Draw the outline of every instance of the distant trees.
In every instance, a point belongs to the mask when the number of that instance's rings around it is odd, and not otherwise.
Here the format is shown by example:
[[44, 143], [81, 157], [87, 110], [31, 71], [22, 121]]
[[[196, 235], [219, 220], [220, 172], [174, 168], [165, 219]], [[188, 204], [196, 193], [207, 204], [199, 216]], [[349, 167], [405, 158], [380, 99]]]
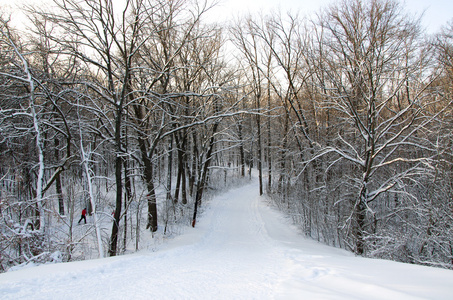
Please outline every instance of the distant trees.
[[[153, 232], [157, 230], [158, 222], [153, 166], [156, 148], [162, 142], [176, 134], [176, 142], [181, 143], [179, 133], [191, 127], [194, 120], [185, 121], [184, 118], [190, 118], [190, 107], [180, 101], [198, 97], [202, 99], [208, 97], [202, 82], [214, 75], [203, 73], [215, 59], [215, 53], [220, 50], [215, 30], [200, 24], [200, 16], [209, 8], [206, 4], [191, 8], [181, 1], [160, 2], [138, 1], [126, 1], [122, 9], [116, 7], [113, 2], [87, 1], [83, 3], [69, 0], [57, 2], [61, 10], [52, 14], [45, 12], [40, 13], [43, 17], [51, 22], [63, 32], [71, 35], [70, 40], [56, 35], [53, 39], [71, 53], [90, 70], [85, 79], [75, 82], [73, 87], [90, 102], [83, 109], [90, 111], [102, 125], [98, 130], [99, 137], [112, 145], [115, 155], [115, 182], [116, 198], [109, 252], [111, 256], [117, 253], [119, 224], [126, 211], [122, 211], [124, 202], [123, 184], [127, 195], [130, 195], [128, 170], [123, 174], [130, 159], [138, 159], [143, 166], [143, 177], [146, 181], [148, 205], [148, 218], [147, 225]], [[172, 155], [169, 155], [169, 184], [167, 189], [171, 189], [171, 167], [173, 163]], [[186, 78], [196, 83], [184, 81], [184, 74], [193, 69], [195, 73], [192, 78]], [[195, 57], [190, 61], [183, 61], [193, 53], [200, 55], [207, 54], [207, 57]], [[132, 155], [135, 142], [142, 154], [136, 157]], [[137, 136], [135, 141], [129, 138], [126, 133]], [[203, 35], [209, 35], [214, 44], [208, 41]], [[180, 158], [184, 157], [184, 149], [180, 148]]]
[[[47, 250], [52, 242], [49, 238], [52, 231], [52, 220], [50, 213], [51, 197], [44, 195], [55, 182], [57, 193], [61, 191], [60, 173], [68, 165], [70, 150], [67, 144], [67, 155], [60, 159], [58, 146], [54, 152], [48, 151], [47, 146], [54, 141], [59, 147], [59, 134], [65, 135], [68, 142], [71, 138], [69, 124], [59, 104], [58, 88], [53, 76], [62, 76], [51, 71], [51, 63], [57, 64], [57, 59], [50, 56], [42, 41], [32, 40], [25, 44], [11, 25], [8, 19], [1, 18], [1, 27], [2, 61], [0, 74], [3, 83], [1, 87], [2, 99], [1, 113], [2, 133], [2, 210], [4, 221], [2, 229], [5, 258], [12, 263], [18, 263], [13, 251], [17, 251], [20, 260], [28, 262], [49, 258]], [[41, 56], [30, 50], [42, 47]], [[45, 65], [49, 68], [40, 68]]]
[[430, 108], [437, 106], [438, 100], [426, 96], [433, 79], [429, 64], [430, 55], [421, 38], [419, 25], [403, 15], [400, 7], [396, 2], [386, 1], [372, 1], [366, 4], [359, 1], [345, 2], [325, 11], [324, 19], [320, 20], [322, 31], [316, 53], [322, 57], [315, 66], [323, 79], [319, 84], [327, 91], [322, 109], [335, 111], [334, 117], [341, 119], [348, 124], [347, 128], [330, 128], [334, 133], [333, 140], [321, 144], [317, 156], [329, 154], [331, 158], [330, 168], [335, 168], [337, 164], [350, 170], [348, 178], [341, 176], [343, 183], [349, 187], [347, 193], [354, 193], [339, 201], [350, 200], [351, 213], [347, 221], [354, 236], [355, 242], [354, 248], [356, 253], [363, 254], [367, 245], [367, 240], [385, 228], [391, 218], [393, 207], [386, 204], [384, 195], [392, 195], [395, 204], [410, 203], [414, 193], [410, 191], [411, 182], [420, 182], [421, 178], [431, 173], [432, 160], [436, 154], [436, 149], [426, 129], [436, 122], [436, 117], [445, 107], [435, 112]]
[[[110, 214], [104, 212], [111, 204], [101, 200], [111, 191], [110, 174], [115, 174], [113, 189], [115, 196], [108, 250], [110, 255], [117, 255], [121, 225], [124, 230], [124, 250], [127, 242], [126, 235], [128, 211], [135, 206], [137, 210], [136, 228], [140, 227], [140, 203], [134, 204], [135, 177], [144, 179], [145, 187], [142, 198], [148, 202], [147, 225], [153, 232], [158, 230], [158, 214], [156, 184], [160, 185], [161, 161], [166, 157], [163, 148], [167, 140], [174, 140], [177, 146], [178, 184], [184, 206], [189, 202], [187, 192], [201, 197], [209, 179], [209, 163], [212, 159], [217, 128], [206, 137], [198, 128], [210, 126], [211, 122], [218, 128], [220, 120], [232, 115], [232, 108], [226, 101], [231, 78], [219, 56], [222, 36], [218, 27], [201, 24], [201, 16], [210, 8], [207, 3], [189, 5], [181, 1], [125, 1], [122, 6], [111, 1], [56, 1], [53, 9], [28, 8], [35, 30], [29, 44], [22, 44], [6, 20], [2, 24], [2, 76], [7, 79], [2, 87], [3, 146], [2, 172], [4, 187], [2, 197], [27, 204], [27, 209], [11, 216], [11, 223], [48, 240], [52, 234], [43, 230], [51, 225], [45, 221], [54, 219], [53, 205], [44, 193], [55, 190], [58, 201], [58, 210], [69, 231], [68, 260], [75, 249], [73, 219], [75, 197], [82, 197], [76, 202], [80, 209], [87, 206], [94, 216], [99, 255], [103, 256], [105, 234], [97, 223], [109, 220]], [[30, 189], [20, 199], [10, 193], [17, 188], [5, 183], [15, 178], [11, 168], [24, 172]], [[14, 158], [14, 146], [33, 148], [21, 159]], [[171, 183], [173, 156], [168, 155], [168, 194], [173, 187]], [[72, 178], [79, 176], [83, 192], [74, 191]], [[24, 253], [21, 249], [10, 257], [17, 255], [17, 263], [24, 262]], [[69, 219], [66, 223], [64, 195], [72, 198], [67, 200]], [[10, 214], [13, 208], [3, 201], [3, 212]], [[208, 148], [204, 146], [205, 138], [210, 142]], [[168, 154], [174, 153], [171, 142]], [[35, 159], [38, 163], [38, 169], [33, 168]], [[171, 202], [165, 209], [167, 214], [171, 207]], [[49, 186], [55, 182], [54, 190]], [[37, 155], [30, 155], [36, 149]]]
[[[126, 1], [123, 10], [116, 10], [112, 1], [81, 1], [64, 0], [55, 2], [59, 9], [55, 13], [45, 12], [40, 12], [41, 17], [56, 26], [63, 35], [56, 34], [52, 36], [55, 42], [61, 45], [64, 50], [70, 52], [74, 57], [86, 66], [89, 71], [86, 78], [74, 83], [78, 86], [83, 86], [87, 94], [83, 95], [91, 102], [87, 109], [92, 110], [103, 126], [100, 133], [111, 142], [115, 154], [114, 165], [116, 193], [116, 201], [109, 250], [111, 257], [117, 254], [118, 233], [122, 210], [123, 198], [123, 166], [127, 153], [125, 148], [124, 123], [130, 101], [130, 93], [132, 93], [131, 77], [133, 76], [133, 63], [139, 49], [144, 42], [141, 33], [141, 29], [144, 25], [145, 19], [151, 8], [146, 6], [144, 1]], [[118, 16], [119, 11], [123, 13]]]
[[[433, 48], [422, 32], [419, 21], [405, 15], [399, 3], [394, 1], [367, 1], [354, 0], [340, 2], [324, 9], [317, 19], [304, 22], [294, 14], [283, 18], [278, 14], [252, 19], [235, 27], [235, 36], [237, 41], [253, 41], [259, 48], [252, 53], [270, 53], [268, 73], [265, 67], [265, 59], [248, 60], [272, 86], [270, 110], [277, 111], [277, 100], [281, 99], [281, 127], [274, 127], [274, 136], [283, 136], [279, 151], [267, 157], [280, 167], [278, 182], [271, 190], [271, 195], [282, 209], [286, 210], [308, 235], [331, 244], [350, 249], [355, 253], [420, 263], [446, 265], [453, 257], [445, 251], [452, 240], [441, 233], [433, 234], [434, 224], [439, 221], [445, 226], [448, 221], [438, 215], [425, 219], [422, 211], [437, 211], [433, 193], [422, 195], [441, 186], [440, 173], [444, 179], [448, 173], [438, 170], [448, 160], [439, 155], [439, 141], [450, 134], [440, 129], [450, 111], [451, 99], [445, 89], [440, 93], [439, 85], [448, 73], [449, 49], [447, 30], [437, 40], [438, 57], [443, 67], [436, 66]], [[247, 40], [239, 34], [249, 27]], [[442, 198], [449, 203], [448, 196], [444, 191]], [[435, 240], [434, 235], [444, 237]], [[246, 49], [243, 42], [240, 49]]]
[[[319, 158], [327, 168], [325, 174], [325, 191], [334, 191], [335, 204], [346, 213], [343, 228], [353, 239], [349, 245], [357, 253], [396, 258], [403, 261], [422, 262], [420, 249], [425, 242], [422, 237], [414, 242], [413, 235], [423, 236], [424, 226], [419, 217], [420, 209], [427, 204], [419, 192], [430, 190], [436, 185], [439, 159], [438, 141], [440, 132], [436, 128], [451, 105], [450, 100], [436, 96], [433, 87], [438, 77], [438, 72], [432, 65], [433, 57], [429, 45], [423, 37], [418, 23], [405, 16], [399, 4], [392, 1], [348, 1], [327, 9], [322, 16], [313, 55], [317, 78], [316, 85], [321, 87], [324, 100], [317, 105], [328, 118], [325, 123], [331, 139], [319, 142], [319, 148], [312, 161]], [[448, 262], [450, 255], [446, 255], [442, 261]], [[401, 221], [408, 226], [401, 226]]]

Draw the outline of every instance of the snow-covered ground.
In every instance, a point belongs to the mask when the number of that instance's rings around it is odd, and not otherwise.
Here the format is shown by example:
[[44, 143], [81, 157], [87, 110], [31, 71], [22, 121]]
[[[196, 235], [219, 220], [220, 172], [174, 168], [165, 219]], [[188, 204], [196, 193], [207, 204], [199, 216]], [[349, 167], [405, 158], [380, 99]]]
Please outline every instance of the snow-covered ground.
[[271, 208], [259, 197], [256, 180], [247, 185], [230, 191], [213, 199], [208, 208], [200, 218], [195, 229], [188, 227], [183, 234], [163, 244], [154, 252], [143, 252], [125, 256], [77, 262], [47, 265], [0, 274], [0, 299], [453, 299], [453, 271], [386, 261], [361, 258], [342, 250], [325, 246], [301, 236], [280, 213]]

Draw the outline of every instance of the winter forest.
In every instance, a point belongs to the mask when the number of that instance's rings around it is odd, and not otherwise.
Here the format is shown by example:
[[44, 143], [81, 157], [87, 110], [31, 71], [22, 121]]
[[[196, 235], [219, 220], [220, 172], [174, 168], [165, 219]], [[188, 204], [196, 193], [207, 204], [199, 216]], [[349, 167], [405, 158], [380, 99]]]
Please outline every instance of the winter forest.
[[[453, 23], [447, 24], [437, 34], [427, 35], [419, 17], [407, 14], [402, 1], [386, 0], [341, 0], [325, 7], [312, 17], [280, 12], [236, 18], [227, 25], [207, 21], [213, 3], [204, 1], [166, 0], [54, 0], [51, 6], [24, 7], [28, 19], [27, 28], [18, 28], [6, 10], [0, 9], [0, 272], [31, 262], [70, 261], [118, 255], [147, 248], [146, 240], [179, 233], [181, 226], [196, 226], [197, 215], [212, 195], [231, 186], [240, 184], [256, 173], [259, 179], [257, 189], [293, 220], [306, 236], [331, 246], [346, 249], [358, 255], [453, 269]], [[84, 207], [87, 211], [88, 225], [77, 223]]]

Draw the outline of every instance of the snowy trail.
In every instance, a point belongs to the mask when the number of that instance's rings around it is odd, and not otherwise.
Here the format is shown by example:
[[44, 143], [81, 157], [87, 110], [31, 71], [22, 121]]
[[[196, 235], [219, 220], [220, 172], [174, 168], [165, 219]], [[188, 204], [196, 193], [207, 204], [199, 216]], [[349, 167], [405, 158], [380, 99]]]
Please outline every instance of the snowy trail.
[[0, 274], [0, 299], [366, 299], [451, 299], [453, 292], [453, 271], [403, 264], [387, 261], [358, 258], [345, 251], [325, 246], [304, 238], [277, 212], [267, 206], [258, 195], [255, 180], [247, 185], [230, 191], [212, 200], [210, 206], [200, 219], [195, 229], [190, 228], [182, 235], [168, 242], [157, 251], [104, 259], [43, 266]]

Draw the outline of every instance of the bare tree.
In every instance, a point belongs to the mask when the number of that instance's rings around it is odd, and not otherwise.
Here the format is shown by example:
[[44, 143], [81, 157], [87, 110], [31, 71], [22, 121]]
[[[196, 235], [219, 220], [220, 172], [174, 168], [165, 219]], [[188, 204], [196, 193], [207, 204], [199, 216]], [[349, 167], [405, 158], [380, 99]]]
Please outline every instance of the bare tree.
[[254, 109], [258, 112], [255, 116], [256, 127], [257, 131], [257, 153], [256, 157], [258, 165], [259, 191], [261, 196], [263, 193], [263, 162], [261, 124], [261, 109], [264, 91], [263, 92], [264, 80], [265, 59], [262, 52], [263, 48], [261, 42], [257, 33], [258, 27], [250, 15], [240, 23], [230, 29], [234, 38], [233, 41], [247, 62], [244, 66], [246, 75], [248, 79], [248, 83], [250, 87], [250, 94], [253, 95], [253, 99]]
[[[40, 70], [35, 69], [33, 63], [35, 58], [32, 52], [28, 51], [30, 45], [24, 44], [9, 24], [9, 21], [2, 18], [0, 23], [1, 31], [2, 57], [3, 59], [0, 74], [4, 80], [1, 102], [2, 136], [1, 140], [2, 148], [6, 148], [2, 155], [2, 176], [4, 180], [11, 179], [20, 174], [25, 178], [18, 181], [24, 183], [11, 188], [6, 188], [5, 195], [11, 208], [12, 215], [4, 215], [7, 226], [23, 229], [9, 231], [18, 235], [11, 239], [19, 238], [17, 258], [11, 252], [10, 261], [17, 263], [27, 263], [31, 261], [47, 261], [50, 248], [49, 244], [50, 210], [50, 200], [45, 194], [61, 170], [57, 169], [51, 176], [47, 177], [48, 163], [45, 158], [45, 147], [48, 128], [53, 125], [48, 119], [48, 106], [55, 107], [47, 100], [45, 92], [46, 88], [42, 81]], [[6, 253], [16, 246], [3, 245]], [[14, 151], [20, 149], [24, 155], [17, 155]], [[18, 194], [13, 196], [10, 192]], [[53, 128], [59, 128], [56, 124]]]
[[[112, 1], [86, 1], [82, 2], [70, 0], [56, 1], [57, 13], [51, 13], [42, 11], [38, 13], [54, 24], [67, 36], [55, 36], [55, 41], [61, 44], [65, 49], [87, 65], [88, 69], [93, 71], [98, 79], [79, 82], [87, 87], [91, 94], [111, 107], [114, 119], [110, 126], [104, 128], [110, 137], [115, 148], [115, 172], [116, 200], [109, 252], [111, 256], [116, 255], [117, 251], [118, 232], [122, 207], [122, 171], [124, 154], [122, 130], [125, 111], [128, 105], [128, 96], [131, 91], [131, 78], [134, 58], [138, 50], [144, 42], [140, 33], [148, 15], [149, 7], [146, 1], [138, 0], [134, 1], [130, 0], [125, 1], [124, 6], [119, 10]], [[110, 120], [106, 119], [104, 124], [109, 124]]]
[[[154, 167], [156, 150], [159, 144], [168, 136], [173, 136], [177, 146], [179, 159], [186, 157], [183, 146], [187, 147], [187, 130], [195, 120], [191, 116], [191, 99], [197, 97], [200, 91], [196, 91], [195, 82], [202, 81], [200, 73], [210, 62], [206, 61], [199, 62], [194, 54], [198, 52], [200, 56], [204, 53], [205, 45], [211, 39], [215, 39], [215, 29], [201, 25], [201, 18], [211, 7], [208, 2], [203, 2], [191, 4], [179, 0], [158, 2], [154, 9], [153, 13], [149, 13], [147, 26], [143, 30], [144, 34], [149, 37], [143, 44], [134, 63], [139, 71], [134, 74], [134, 85], [136, 92], [132, 94], [136, 100], [133, 106], [133, 119], [136, 124], [137, 135], [148, 193], [148, 213], [147, 228], [154, 232], [158, 229], [157, 203], [154, 181]], [[183, 172], [186, 163], [180, 162], [179, 172]], [[185, 198], [185, 186], [182, 193]], [[170, 189], [167, 195], [171, 196]], [[214, 47], [212, 53], [217, 51]]]
[[347, 185], [357, 193], [354, 198], [346, 197], [351, 201], [351, 212], [346, 222], [351, 225], [355, 239], [355, 252], [361, 254], [365, 253], [367, 236], [375, 230], [377, 217], [372, 204], [382, 198], [383, 194], [393, 192], [396, 196], [407, 187], [407, 181], [421, 172], [431, 172], [429, 166], [436, 147], [423, 134], [425, 127], [435, 119], [426, 112], [437, 102], [425, 97], [425, 91], [432, 81], [431, 76], [426, 76], [429, 56], [423, 47], [419, 23], [404, 15], [399, 4], [392, 1], [373, 1], [366, 3], [359, 0], [342, 2], [326, 10], [320, 20], [321, 31], [320, 42], [315, 50], [320, 57], [317, 70], [325, 80], [323, 88], [326, 92], [324, 106], [339, 112], [337, 117], [345, 120], [349, 126], [341, 128], [336, 132], [337, 138], [332, 145], [321, 145], [318, 153], [314, 158], [330, 154], [334, 165], [346, 160], [351, 171]]

